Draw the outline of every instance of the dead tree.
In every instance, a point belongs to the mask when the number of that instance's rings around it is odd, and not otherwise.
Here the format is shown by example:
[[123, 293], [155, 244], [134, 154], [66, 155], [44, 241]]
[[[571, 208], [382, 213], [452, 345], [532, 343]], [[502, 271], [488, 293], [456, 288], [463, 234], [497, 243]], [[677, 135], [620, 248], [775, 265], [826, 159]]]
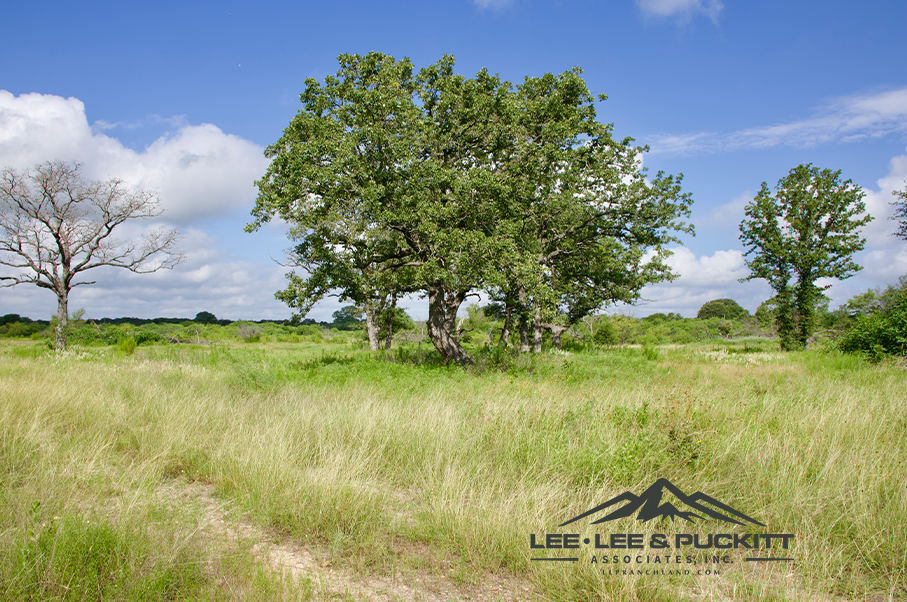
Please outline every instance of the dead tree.
[[124, 268], [135, 273], [147, 273], [175, 266], [184, 258], [175, 248], [181, 234], [175, 229], [156, 229], [139, 240], [118, 240], [112, 237], [113, 230], [129, 220], [154, 218], [161, 214], [158, 197], [153, 192], [129, 189], [122, 180], [88, 181], [82, 177], [79, 164], [56, 161], [42, 164], [22, 172], [9, 168], [0, 171], [0, 264], [18, 270], [17, 274], [0, 276], [3, 288], [29, 283], [51, 290], [56, 294], [58, 303], [55, 339], [57, 349], [65, 349], [69, 292], [76, 286], [94, 284], [94, 281], [76, 281], [77, 276], [90, 269], [105, 266]]

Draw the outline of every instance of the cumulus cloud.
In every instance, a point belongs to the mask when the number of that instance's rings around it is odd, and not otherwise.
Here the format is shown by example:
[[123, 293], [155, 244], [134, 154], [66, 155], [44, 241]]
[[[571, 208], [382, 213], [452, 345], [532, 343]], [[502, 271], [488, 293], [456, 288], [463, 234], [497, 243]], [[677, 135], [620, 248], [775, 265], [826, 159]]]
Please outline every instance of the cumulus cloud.
[[[85, 307], [89, 316], [192, 317], [202, 309], [230, 319], [287, 318], [291, 311], [272, 294], [285, 286], [284, 268], [250, 250], [251, 256], [235, 261], [227, 253], [237, 247], [232, 236], [242, 237], [241, 224], [223, 226], [231, 241], [223, 243], [215, 236], [191, 225], [206, 218], [221, 218], [237, 209], [250, 207], [256, 195], [254, 180], [262, 176], [268, 164], [261, 147], [209, 124], [189, 125], [182, 116], [168, 119], [152, 116], [139, 121], [166, 125], [171, 131], [137, 152], [104, 133], [117, 128], [130, 128], [133, 124], [88, 123], [84, 104], [79, 99], [33, 93], [16, 96], [0, 89], [0, 165], [23, 169], [41, 162], [58, 159], [82, 162], [84, 175], [95, 180], [118, 176], [134, 187], [158, 189], [165, 213], [154, 224], [125, 222], [113, 234], [120, 240], [137, 240], [150, 228], [181, 225], [186, 235], [179, 247], [186, 253], [186, 261], [173, 269], [138, 275], [121, 269], [101, 268], [85, 273], [83, 280], [96, 280], [97, 284], [73, 288], [69, 308]], [[34, 318], [45, 318], [55, 312], [56, 300], [52, 292], [33, 286], [24, 285], [0, 290], [0, 313], [17, 313]]]
[[678, 17], [683, 20], [689, 20], [693, 15], [698, 14], [704, 15], [717, 24], [719, 15], [724, 7], [720, 0], [637, 0], [637, 4], [646, 17]]
[[739, 250], [718, 250], [711, 256], [704, 255], [697, 258], [692, 251], [684, 247], [679, 247], [672, 250], [674, 254], [665, 261], [680, 277], [676, 282], [689, 287], [709, 287], [724, 286], [735, 283], [738, 279], [747, 275], [748, 271], [744, 264], [743, 253]]
[[[630, 312], [642, 316], [657, 312], [673, 312], [692, 317], [705, 302], [721, 298], [731, 298], [752, 312], [771, 294], [769, 287], [761, 282], [741, 283], [737, 280], [748, 275], [749, 271], [745, 265], [742, 251], [735, 249], [715, 251], [712, 255], [698, 256], [685, 246], [671, 249], [674, 254], [665, 261], [679, 277], [675, 282], [646, 286], [642, 292], [642, 302]], [[627, 308], [618, 308], [626, 313]]]
[[907, 184], [907, 155], [899, 155], [891, 159], [888, 174], [877, 181], [878, 190], [866, 190], [865, 200], [867, 211], [875, 219], [863, 228], [863, 234], [867, 239], [867, 248], [859, 260], [864, 268], [860, 275], [862, 281], [868, 281], [874, 286], [895, 282], [900, 275], [907, 274], [907, 242], [893, 235], [898, 227], [897, 222], [891, 219], [895, 210], [890, 204], [895, 198], [891, 193], [896, 190], [903, 190]]
[[651, 154], [685, 155], [727, 151], [741, 149], [760, 149], [780, 146], [809, 147], [831, 142], [849, 142], [881, 137], [893, 133], [907, 133], [907, 88], [872, 94], [855, 95], [834, 99], [816, 111], [813, 117], [788, 123], [750, 128], [725, 134], [703, 132], [680, 135], [657, 136], [650, 142]]
[[175, 125], [175, 131], [156, 140], [139, 153], [103, 133], [116, 125], [98, 121], [93, 128], [87, 121], [84, 104], [79, 99], [33, 93], [16, 96], [0, 89], [0, 165], [23, 169], [45, 161], [58, 159], [83, 162], [86, 177], [101, 179], [118, 176], [134, 187], [158, 189], [167, 220], [185, 224], [197, 219], [219, 215], [249, 205], [256, 196], [254, 181], [263, 174], [268, 164], [262, 147], [242, 138], [225, 133], [212, 124], [188, 125], [180, 118], [158, 120]]
[[[93, 285], [75, 287], [70, 294], [69, 309], [86, 308], [88, 317], [182, 317], [191, 318], [201, 311], [210, 311], [220, 318], [235, 319], [288, 319], [292, 311], [272, 296], [274, 292], [285, 287], [284, 268], [270, 261], [237, 261], [227, 258], [218, 239], [196, 228], [188, 228], [181, 246], [186, 252], [186, 261], [172, 270], [162, 270], [148, 274], [135, 274], [123, 269], [99, 268], [85, 272], [79, 280], [98, 281]], [[56, 297], [51, 291], [21, 284], [14, 289], [0, 289], [0, 307], [3, 313], [15, 313], [37, 319], [46, 319], [56, 311]], [[139, 236], [152, 226], [125, 223], [119, 234], [124, 238]]]

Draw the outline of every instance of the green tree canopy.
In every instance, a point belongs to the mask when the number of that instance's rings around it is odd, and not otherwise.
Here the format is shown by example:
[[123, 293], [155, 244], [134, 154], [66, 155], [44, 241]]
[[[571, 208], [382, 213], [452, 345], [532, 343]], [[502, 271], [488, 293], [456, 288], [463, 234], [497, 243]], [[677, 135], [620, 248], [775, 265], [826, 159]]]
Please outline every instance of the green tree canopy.
[[207, 323], [213, 324], [217, 323], [217, 318], [212, 312], [203, 311], [198, 313], [193, 320], [194, 322]]
[[807, 164], [797, 166], [778, 182], [774, 196], [764, 181], [757, 196], [745, 208], [746, 217], [740, 225], [741, 238], [746, 248], [746, 262], [752, 273], [742, 280], [766, 279], [775, 291], [776, 323], [783, 350], [805, 345], [813, 329], [817, 303], [829, 285], [815, 284], [822, 278], [846, 279], [862, 268], [851, 259], [854, 253], [863, 249], [866, 240], [860, 236], [859, 229], [873, 218], [865, 214], [864, 191], [849, 180], [841, 181], [840, 172], [822, 169]]
[[362, 309], [352, 305], [348, 305], [332, 313], [333, 323], [334, 327], [344, 330], [357, 330], [362, 328], [363, 324], [363, 313]]
[[454, 74], [452, 56], [414, 73], [411, 62], [374, 52], [364, 56], [342, 54], [337, 75], [323, 82], [307, 79], [301, 109], [278, 142], [265, 151], [272, 161], [259, 189], [251, 231], [277, 214], [292, 225], [291, 265], [306, 274], [289, 273], [290, 286], [277, 296], [304, 314], [320, 297], [332, 293], [365, 309], [367, 323], [395, 304], [398, 295], [420, 291], [430, 302], [426, 331], [443, 358], [464, 363], [472, 362], [457, 340], [457, 311], [468, 296], [484, 289], [519, 310], [521, 323], [539, 327], [546, 317], [564, 316], [573, 321], [611, 301], [634, 301], [643, 285], [672, 277], [663, 261], [672, 230], [690, 230], [679, 218], [689, 215], [690, 197], [680, 192], [679, 178], [659, 174], [647, 182], [639, 160], [644, 149], [611, 138], [611, 128], [596, 121], [594, 102], [578, 70], [526, 80], [517, 87], [482, 69], [473, 79]]
[[745, 317], [749, 317], [749, 312], [732, 299], [717, 299], [705, 303], [699, 310], [696, 317], [700, 319], [707, 319], [715, 317], [732, 320]]

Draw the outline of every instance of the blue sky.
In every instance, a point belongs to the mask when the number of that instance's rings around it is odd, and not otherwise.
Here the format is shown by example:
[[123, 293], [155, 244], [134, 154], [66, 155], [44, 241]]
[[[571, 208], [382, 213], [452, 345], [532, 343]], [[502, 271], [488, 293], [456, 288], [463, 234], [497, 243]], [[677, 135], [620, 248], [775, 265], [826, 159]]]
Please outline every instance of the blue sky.
[[[418, 68], [454, 54], [459, 72], [471, 76], [484, 67], [511, 81], [580, 66], [590, 90], [610, 96], [598, 106], [600, 120], [652, 149], [643, 161], [650, 170], [684, 174], [684, 189], [693, 194], [697, 237], [685, 239], [672, 260], [680, 280], [644, 290], [645, 304], [619, 310], [641, 316], [658, 311], [675, 311], [690, 316], [707, 300], [730, 296], [752, 311], [771, 293], [765, 283], [736, 283], [745, 274], [737, 228], [744, 206], [766, 180], [771, 186], [800, 162], [839, 170], [866, 190], [868, 210], [877, 219], [866, 228], [867, 249], [858, 256], [864, 272], [829, 289], [834, 305], [867, 288], [891, 283], [907, 271], [907, 243], [893, 237], [889, 202], [907, 178], [907, 61], [903, 60], [907, 5], [902, 0], [867, 3], [810, 1], [624, 0], [605, 2], [570, 0], [456, 0], [429, 2], [349, 2], [324, 3], [168, 2], [146, 3], [3, 3], [0, 20], [5, 26], [0, 47], [0, 166], [23, 168], [51, 159], [79, 160], [90, 177], [120, 176], [135, 186], [158, 188], [166, 211], [161, 221], [184, 229], [187, 261], [172, 271], [139, 276], [120, 271], [98, 272], [96, 285], [74, 289], [70, 308], [85, 307], [88, 316], [193, 316], [202, 309], [230, 319], [286, 318], [291, 312], [272, 296], [283, 284], [283, 269], [275, 263], [289, 243], [278, 225], [250, 235], [242, 231], [256, 194], [253, 182], [267, 167], [262, 148], [276, 140], [297, 110], [305, 77], [322, 78], [336, 71], [337, 54], [377, 51], [412, 59]], [[47, 318], [56, 308], [51, 292], [22, 285], [0, 290], [0, 312]], [[328, 298], [310, 316], [327, 321], [340, 304]], [[424, 302], [409, 303], [413, 317], [425, 318]]]

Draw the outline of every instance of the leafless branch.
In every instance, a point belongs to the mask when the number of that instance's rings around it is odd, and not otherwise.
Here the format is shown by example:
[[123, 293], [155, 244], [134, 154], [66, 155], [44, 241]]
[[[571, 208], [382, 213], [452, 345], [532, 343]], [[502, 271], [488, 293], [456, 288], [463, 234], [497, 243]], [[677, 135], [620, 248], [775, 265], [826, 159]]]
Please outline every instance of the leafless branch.
[[161, 228], [150, 232], [138, 241], [114, 239], [112, 235], [116, 228], [129, 220], [154, 218], [162, 213], [156, 192], [129, 189], [122, 180], [89, 181], [82, 178], [80, 164], [53, 161], [22, 172], [9, 168], [0, 171], [0, 264], [20, 271], [16, 274], [0, 276], [0, 287], [30, 284], [53, 290], [58, 296], [58, 348], [64, 344], [62, 330], [68, 318], [65, 314], [69, 291], [75, 286], [94, 284], [94, 281], [75, 281], [78, 275], [90, 269], [106, 266], [123, 268], [136, 273], [148, 273], [173, 267], [184, 259], [184, 254], [175, 248], [181, 237], [179, 230]]

